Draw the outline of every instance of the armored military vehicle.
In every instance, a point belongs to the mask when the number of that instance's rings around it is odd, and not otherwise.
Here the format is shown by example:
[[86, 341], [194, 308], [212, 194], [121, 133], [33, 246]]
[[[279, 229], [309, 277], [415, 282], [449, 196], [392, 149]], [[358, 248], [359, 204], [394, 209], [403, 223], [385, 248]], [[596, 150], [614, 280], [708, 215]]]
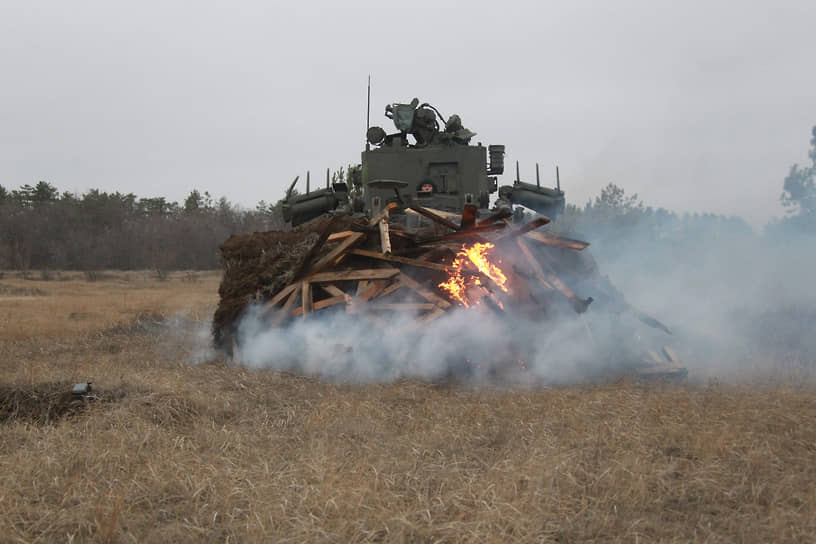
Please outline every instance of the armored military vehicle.
[[[594, 262], [584, 250], [589, 244], [541, 228], [564, 212], [565, 198], [557, 175], [555, 188], [520, 180], [518, 165], [513, 185], [499, 186], [498, 178], [504, 173], [505, 146], [473, 144], [475, 133], [464, 126], [458, 114], [446, 118], [433, 106], [415, 99], [408, 103], [390, 103], [384, 110], [396, 130], [390, 134], [378, 125], [368, 128], [360, 165], [350, 168], [345, 179], [332, 183], [327, 172], [326, 186], [313, 190], [308, 173], [304, 193], [294, 194], [298, 178], [288, 187], [282, 213], [293, 230], [233, 236], [220, 247], [224, 276], [213, 327], [216, 344], [240, 358], [239, 322], [250, 307], [266, 327], [285, 327], [291, 321], [326, 312], [344, 312], [365, 318], [387, 331], [395, 314], [408, 315], [425, 325], [456, 309], [482, 305], [500, 314], [545, 322], [585, 313], [592, 303], [613, 315], [628, 313], [653, 328], [669, 331], [662, 323], [631, 308], [613, 286], [599, 274]], [[635, 348], [622, 341], [619, 357], [632, 359], [627, 369], [659, 376], [684, 376], [672, 350]]]
[[491, 194], [499, 193], [494, 209], [509, 209], [513, 204], [522, 205], [552, 219], [564, 211], [565, 199], [559, 183], [555, 188], [542, 187], [538, 178], [536, 184], [521, 182], [516, 168], [516, 179], [512, 186], [498, 187], [498, 177], [504, 173], [505, 145], [472, 145], [471, 140], [477, 134], [463, 126], [459, 115], [453, 114], [446, 121], [436, 108], [415, 98], [408, 104], [388, 104], [384, 115], [393, 121], [398, 132], [388, 134], [379, 126], [370, 127], [366, 133], [367, 144], [359, 167], [350, 169], [349, 180], [356, 191], [351, 195], [346, 183], [335, 184], [313, 192], [308, 185], [305, 194], [290, 198], [294, 184], [289, 189], [284, 210], [284, 218], [295, 226], [330, 212], [375, 214], [387, 202], [396, 202], [403, 206], [413, 203], [428, 208], [461, 214], [466, 207], [474, 207], [481, 216], [489, 213]]

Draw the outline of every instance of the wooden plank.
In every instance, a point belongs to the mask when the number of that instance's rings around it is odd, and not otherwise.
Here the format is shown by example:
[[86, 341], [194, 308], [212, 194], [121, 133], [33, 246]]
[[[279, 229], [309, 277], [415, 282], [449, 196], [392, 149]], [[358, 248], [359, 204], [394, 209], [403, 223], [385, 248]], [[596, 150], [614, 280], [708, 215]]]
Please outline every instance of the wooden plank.
[[301, 307], [304, 315], [308, 315], [312, 310], [313, 299], [312, 298], [312, 288], [311, 284], [307, 281], [303, 281], [301, 287], [302, 303]]
[[470, 238], [482, 243], [489, 241], [479, 235], [479, 234], [505, 229], [505, 226], [502, 222], [497, 224], [489, 225], [478, 227], [465, 231], [458, 231], [425, 241], [425, 243], [431, 244], [429, 243], [443, 242], [449, 240], [464, 238]]
[[394, 236], [413, 241], [416, 239], [416, 235], [412, 233], [398, 230], [393, 230], [389, 228], [389, 235]]
[[537, 231], [532, 231], [524, 234], [525, 238], [531, 239], [543, 244], [556, 247], [577, 250], [579, 251], [584, 249], [590, 245], [589, 243], [584, 241], [563, 237], [553, 233]]
[[302, 278], [307, 272], [312, 261], [317, 255], [330, 235], [334, 230], [334, 226], [337, 222], [340, 216], [333, 216], [327, 223], [320, 234], [318, 239], [313, 247], [309, 251], [305, 257], [301, 265], [295, 273], [294, 278]]
[[348, 252], [351, 254], [368, 257], [389, 262], [393, 262], [424, 268], [441, 271], [447, 271], [447, 267], [445, 265], [398, 256], [392, 255], [386, 255], [372, 251], [357, 249], [353, 249]]
[[327, 243], [330, 242], [335, 242], [343, 240], [355, 233], [352, 231], [343, 231], [341, 232], [333, 233], [329, 235], [327, 239]]
[[437, 305], [432, 303], [371, 303], [365, 306], [366, 308], [374, 310], [406, 311], [424, 311], [431, 310], [437, 307]]
[[498, 238], [497, 236], [496, 241], [512, 239], [523, 235], [531, 231], [552, 222], [549, 218], [542, 216], [526, 224], [519, 228], [503, 233]]
[[447, 312], [443, 309], [438, 307], [434, 311], [427, 313], [424, 315], [419, 317], [417, 320], [418, 323], [427, 323], [436, 319], [440, 317]]
[[375, 226], [383, 220], [389, 219], [391, 212], [400, 206], [395, 202], [389, 202], [385, 207], [385, 208], [368, 220], [368, 226]]
[[665, 346], [662, 348], [662, 352], [666, 358], [669, 362], [676, 363], [680, 361], [675, 350], [669, 346]]
[[311, 275], [321, 272], [324, 269], [329, 266], [351, 246], [360, 240], [365, 234], [354, 232], [337, 245], [337, 246], [315, 264], [311, 269], [309, 273]]
[[552, 285], [547, 281], [545, 273], [539, 262], [532, 254], [526, 244], [525, 240], [522, 238], [517, 238], [516, 241], [526, 259], [532, 268], [536, 277], [544, 287], [550, 290], [554, 289]]
[[290, 294], [283, 306], [270, 321], [270, 325], [273, 327], [279, 326], [289, 315], [296, 302], [300, 297], [300, 291], [302, 287], [302, 283], [297, 283], [295, 289]]
[[[591, 297], [585, 300], [579, 297], [565, 284], [558, 277], [549, 265], [545, 263], [541, 265], [540, 261], [533, 259], [536, 263], [539, 263], [543, 276], [544, 281], [563, 294], [569, 301], [576, 313], [582, 313], [586, 311], [589, 305], [593, 300]], [[526, 248], [525, 241], [518, 239], [520, 247]], [[543, 270], [545, 266], [548, 270]]]
[[271, 299], [265, 303], [260, 314], [264, 315], [272, 310], [272, 308], [289, 296], [294, 289], [298, 286], [298, 283], [294, 283], [284, 288], [280, 291]]
[[671, 330], [664, 324], [658, 320], [630, 306], [629, 308], [639, 320], [648, 326], [664, 331], [668, 334], [672, 334]]
[[408, 210], [412, 210], [421, 215], [433, 221], [450, 229], [455, 231], [459, 231], [460, 227], [451, 221], [448, 220], [427, 209], [420, 206], [411, 206]]
[[378, 294], [376, 298], [382, 298], [387, 296], [395, 292], [405, 286], [400, 281], [396, 281], [389, 285]]
[[443, 308], [450, 308], [451, 303], [430, 290], [424, 287], [411, 277], [403, 273], [399, 273], [399, 278], [401, 282], [421, 296], [423, 298], [438, 305]]
[[[447, 219], [452, 222], [456, 223], [461, 221], [461, 214], [454, 212], [447, 211], [427, 206], [423, 206], [424, 209], [431, 212], [440, 217]], [[418, 215], [418, 214], [410, 209], [406, 209], [406, 213]]]
[[[324, 308], [339, 304], [345, 303], [348, 295], [344, 295], [340, 296], [336, 296], [321, 300], [313, 303], [312, 311], [317, 311]], [[303, 307], [294, 310], [292, 313], [293, 316], [297, 316], [303, 314]]]
[[510, 217], [512, 216], [512, 211], [506, 208], [503, 208], [498, 211], [492, 214], [488, 217], [482, 220], [477, 223], [477, 227], [486, 226]]
[[389, 226], [387, 221], [384, 219], [379, 222], [379, 230], [382, 253], [385, 254], [391, 254], [391, 245], [389, 231]]
[[400, 270], [396, 268], [378, 268], [380, 269], [347, 270], [324, 272], [312, 275], [307, 279], [313, 283], [319, 283], [343, 281], [365, 280], [384, 279], [390, 279], [400, 274]]
[[324, 285], [320, 285], [321, 288], [334, 297], [343, 296], [347, 294], [332, 284], [326, 284]]
[[358, 297], [362, 295], [368, 288], [369, 284], [367, 280], [362, 280], [358, 282], [356, 290], [356, 296]]
[[366, 290], [357, 298], [364, 302], [376, 297], [386, 286], [386, 280], [373, 280], [370, 284]]

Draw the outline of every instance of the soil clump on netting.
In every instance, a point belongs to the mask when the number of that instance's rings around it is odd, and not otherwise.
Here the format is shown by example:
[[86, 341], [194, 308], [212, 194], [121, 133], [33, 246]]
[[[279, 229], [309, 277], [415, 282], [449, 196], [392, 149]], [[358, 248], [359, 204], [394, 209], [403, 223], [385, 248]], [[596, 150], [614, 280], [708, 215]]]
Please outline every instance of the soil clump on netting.
[[336, 216], [317, 219], [290, 231], [272, 231], [233, 235], [220, 246], [220, 261], [224, 274], [219, 289], [220, 301], [214, 314], [212, 327], [215, 346], [220, 349], [229, 349], [239, 321], [243, 313], [251, 304], [266, 300], [285, 287], [301, 277], [311, 260], [328, 251], [324, 246], [325, 239], [333, 232], [351, 229], [354, 219], [347, 216]]

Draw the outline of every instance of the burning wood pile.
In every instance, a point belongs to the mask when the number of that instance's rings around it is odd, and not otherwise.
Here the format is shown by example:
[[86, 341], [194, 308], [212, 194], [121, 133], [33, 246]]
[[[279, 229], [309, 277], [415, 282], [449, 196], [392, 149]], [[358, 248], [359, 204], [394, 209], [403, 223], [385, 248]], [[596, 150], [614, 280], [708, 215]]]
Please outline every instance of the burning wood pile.
[[238, 356], [237, 323], [249, 305], [257, 305], [260, 317], [270, 329], [323, 312], [338, 311], [365, 317], [381, 328], [388, 331], [396, 316], [427, 324], [455, 309], [482, 305], [499, 314], [508, 312], [535, 320], [551, 319], [563, 312], [584, 313], [594, 299], [579, 297], [557, 273], [558, 266], [542, 248], [557, 248], [561, 251], [580, 252], [589, 244], [539, 229], [550, 222], [543, 216], [520, 226], [512, 225], [505, 210], [477, 222], [475, 213], [454, 214], [415, 206], [398, 211], [394, 203], [373, 217], [355, 220], [347, 216], [324, 217], [293, 231], [233, 236], [221, 246], [224, 277], [220, 290], [221, 300], [213, 321], [216, 344]]

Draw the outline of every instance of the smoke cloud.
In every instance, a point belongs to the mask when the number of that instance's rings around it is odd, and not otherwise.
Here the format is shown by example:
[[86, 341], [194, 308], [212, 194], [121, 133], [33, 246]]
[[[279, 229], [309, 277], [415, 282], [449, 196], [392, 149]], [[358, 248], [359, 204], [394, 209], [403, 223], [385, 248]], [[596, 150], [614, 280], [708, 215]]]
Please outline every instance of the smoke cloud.
[[[486, 304], [452, 311], [427, 324], [417, 325], [414, 316], [399, 314], [385, 321], [343, 311], [318, 313], [307, 319], [296, 319], [284, 328], [270, 329], [259, 316], [258, 308], [250, 308], [240, 323], [238, 335], [241, 365], [295, 372], [340, 382], [389, 382], [405, 378], [431, 380], [451, 378], [471, 382], [500, 382], [534, 386], [604, 380], [642, 368], [644, 359], [668, 346], [676, 351], [691, 380], [776, 378], [793, 375], [811, 381], [816, 365], [816, 291], [813, 280], [816, 251], [815, 238], [782, 232], [759, 234], [735, 220], [686, 217], [655, 233], [654, 225], [644, 220], [628, 224], [623, 229], [582, 223], [583, 237], [592, 243], [601, 277], [589, 282], [562, 275], [581, 297], [591, 296], [596, 300], [585, 314], [562, 312], [552, 319], [532, 319], [523, 312], [497, 312]], [[671, 328], [672, 335], [649, 327], [638, 319], [637, 311], [653, 316]], [[624, 295], [625, 303], [610, 295], [610, 284]]]
[[258, 316], [257, 308], [252, 309], [243, 320], [239, 330], [240, 357], [242, 363], [255, 368], [267, 367], [311, 375], [339, 381], [366, 382], [388, 382], [404, 378], [435, 380], [449, 378], [468, 381], [482, 381], [498, 379], [520, 382], [533, 375], [537, 381], [558, 382], [580, 380], [602, 369], [590, 353], [587, 328], [578, 319], [569, 324], [560, 324], [557, 330], [546, 331], [548, 325], [501, 316], [485, 306], [454, 310], [427, 324], [418, 324], [412, 315], [400, 315], [388, 321], [386, 326], [365, 316], [337, 312], [309, 319], [297, 320], [283, 329], [269, 329]]

